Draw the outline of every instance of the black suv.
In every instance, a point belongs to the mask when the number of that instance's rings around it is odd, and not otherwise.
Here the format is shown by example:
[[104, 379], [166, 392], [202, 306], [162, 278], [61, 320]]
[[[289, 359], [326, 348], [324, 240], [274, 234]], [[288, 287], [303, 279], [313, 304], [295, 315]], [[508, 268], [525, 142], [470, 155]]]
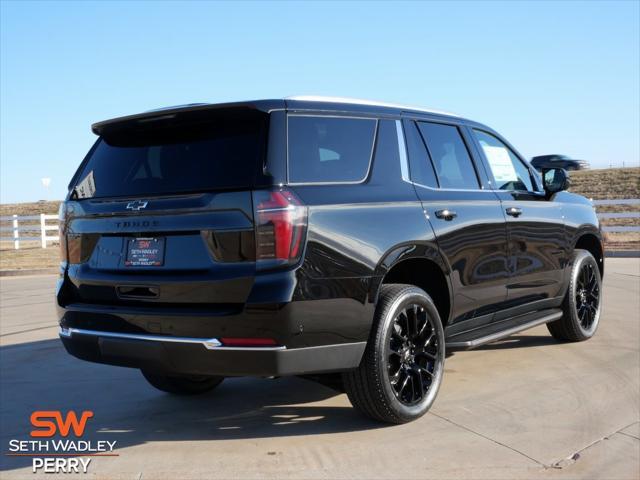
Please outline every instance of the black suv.
[[216, 387], [226, 376], [270, 376], [299, 375], [344, 389], [353, 405], [374, 419], [401, 424], [423, 415], [433, 403], [443, 376], [445, 351], [472, 348], [544, 323], [559, 341], [582, 341], [594, 335], [600, 317], [603, 246], [598, 220], [591, 204], [583, 197], [566, 192], [568, 180], [564, 170], [548, 170], [542, 178], [505, 139], [487, 126], [449, 114], [397, 105], [332, 98], [296, 97], [280, 100], [188, 105], [114, 119], [92, 125], [98, 138], [71, 181], [68, 196], [60, 211], [63, 259], [57, 289], [61, 339], [69, 353], [84, 360], [138, 368], [153, 386], [172, 393], [200, 393]]
[[531, 165], [537, 170], [541, 171], [554, 168], [568, 170], [566, 171], [589, 169], [589, 165], [588, 161], [573, 159], [565, 155], [552, 154], [554, 155], [545, 155], [533, 157], [531, 160]]

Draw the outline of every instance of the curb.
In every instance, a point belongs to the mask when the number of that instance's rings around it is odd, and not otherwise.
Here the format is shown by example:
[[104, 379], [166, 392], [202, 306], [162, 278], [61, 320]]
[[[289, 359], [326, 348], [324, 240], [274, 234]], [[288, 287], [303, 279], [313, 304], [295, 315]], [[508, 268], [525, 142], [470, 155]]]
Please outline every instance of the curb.
[[54, 274], [58, 273], [59, 269], [56, 267], [52, 267], [50, 268], [31, 269], [13, 270], [0, 270], [0, 277], [28, 276], [31, 275]]

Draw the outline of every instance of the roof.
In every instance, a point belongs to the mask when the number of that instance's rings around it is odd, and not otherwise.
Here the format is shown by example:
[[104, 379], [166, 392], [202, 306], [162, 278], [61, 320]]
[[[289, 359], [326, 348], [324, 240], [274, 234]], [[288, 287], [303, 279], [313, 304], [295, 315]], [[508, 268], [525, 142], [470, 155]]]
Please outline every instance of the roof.
[[438, 110], [414, 106], [378, 101], [341, 97], [319, 96], [305, 95], [307, 96], [292, 96], [281, 99], [266, 99], [228, 103], [196, 103], [160, 108], [132, 115], [114, 118], [92, 124], [92, 132], [100, 135], [113, 128], [118, 128], [128, 123], [137, 123], [170, 118], [188, 112], [195, 113], [228, 108], [233, 109], [243, 109], [260, 110], [266, 112], [285, 108], [298, 109], [315, 109], [317, 103], [327, 106], [326, 110], [336, 110], [345, 105], [352, 106], [357, 109], [365, 109], [369, 107], [399, 111], [409, 111], [461, 118], [458, 115]]

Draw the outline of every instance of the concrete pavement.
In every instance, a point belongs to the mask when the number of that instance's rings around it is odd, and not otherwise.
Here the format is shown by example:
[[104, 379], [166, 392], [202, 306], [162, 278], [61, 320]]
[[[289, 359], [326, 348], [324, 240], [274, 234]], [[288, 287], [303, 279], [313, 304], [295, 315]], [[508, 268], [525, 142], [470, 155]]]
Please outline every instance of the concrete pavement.
[[[56, 276], [0, 278], [0, 444], [6, 453], [10, 438], [29, 439], [29, 416], [33, 410], [93, 410], [94, 416], [87, 425], [87, 439], [116, 441], [117, 457], [93, 458], [89, 472], [95, 478], [434, 478], [640, 478], [640, 259], [612, 259], [606, 260], [604, 309], [599, 331], [591, 341], [577, 344], [559, 344], [550, 336], [544, 326], [470, 352], [457, 353], [447, 359], [443, 385], [433, 409], [422, 420], [401, 426], [382, 426], [357, 415], [345, 396], [302, 379], [228, 379], [216, 390], [201, 397], [175, 398], [152, 389], [135, 370], [84, 363], [67, 355], [58, 340], [52, 293]], [[30, 458], [1, 456], [1, 478], [33, 478]]]

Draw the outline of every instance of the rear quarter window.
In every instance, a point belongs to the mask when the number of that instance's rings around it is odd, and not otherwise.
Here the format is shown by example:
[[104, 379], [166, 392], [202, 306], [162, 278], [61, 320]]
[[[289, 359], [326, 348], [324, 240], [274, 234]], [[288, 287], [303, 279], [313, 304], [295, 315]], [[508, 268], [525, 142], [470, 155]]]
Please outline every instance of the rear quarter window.
[[288, 119], [288, 174], [290, 183], [331, 183], [360, 182], [366, 179], [370, 166], [377, 124], [377, 119], [290, 115]]

